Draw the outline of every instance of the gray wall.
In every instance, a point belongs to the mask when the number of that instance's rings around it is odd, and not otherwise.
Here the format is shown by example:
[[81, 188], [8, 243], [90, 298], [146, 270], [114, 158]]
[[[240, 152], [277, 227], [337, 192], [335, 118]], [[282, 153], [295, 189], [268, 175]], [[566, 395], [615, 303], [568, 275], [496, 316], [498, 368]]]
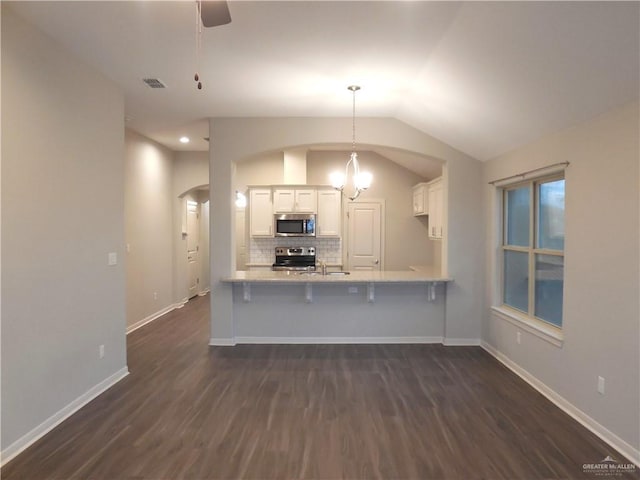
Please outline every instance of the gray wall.
[[126, 158], [124, 175], [125, 181], [125, 236], [128, 249], [126, 269], [127, 275], [127, 325], [131, 326], [160, 311], [169, 307], [174, 303], [173, 294], [173, 225], [172, 188], [174, 156], [173, 152], [147, 138], [127, 129], [125, 137]]
[[[522, 330], [522, 345], [516, 343], [516, 327], [485, 310], [483, 332], [485, 341], [638, 451], [640, 447], [640, 382], [638, 371], [640, 365], [639, 284], [639, 189], [638, 104], [631, 104], [569, 129], [541, 139], [533, 144], [486, 163], [484, 170], [485, 182], [554, 163], [567, 161], [571, 163], [566, 170], [566, 223], [563, 346], [559, 348]], [[498, 219], [494, 188], [485, 184], [487, 239], [487, 305], [493, 304], [497, 293], [493, 287], [495, 274]], [[596, 390], [598, 375], [606, 378], [606, 395], [599, 395]]]
[[[106, 78], [65, 52], [53, 41], [18, 18], [2, 4], [2, 11], [2, 293], [2, 451], [93, 387], [126, 368], [123, 172], [124, 146], [124, 101], [122, 93]], [[107, 266], [108, 252], [117, 252], [119, 261], [116, 266]], [[105, 344], [105, 359], [99, 359], [98, 347]]]

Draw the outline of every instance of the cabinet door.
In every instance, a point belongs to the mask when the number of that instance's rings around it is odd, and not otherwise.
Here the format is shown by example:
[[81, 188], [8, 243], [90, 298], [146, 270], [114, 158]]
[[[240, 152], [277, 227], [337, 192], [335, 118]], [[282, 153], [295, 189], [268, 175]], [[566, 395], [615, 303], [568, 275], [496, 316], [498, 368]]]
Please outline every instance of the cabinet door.
[[252, 189], [250, 192], [250, 233], [252, 237], [273, 237], [273, 207], [270, 189]]
[[291, 213], [295, 211], [295, 205], [296, 199], [295, 190], [291, 189], [274, 189], [273, 206], [273, 213]]
[[294, 211], [302, 213], [316, 213], [316, 189], [305, 189], [303, 190], [295, 190], [295, 206]]
[[426, 213], [424, 209], [425, 199], [425, 190], [422, 186], [414, 187], [413, 194], [413, 216], [421, 215]]
[[339, 237], [341, 233], [342, 216], [341, 213], [341, 192], [334, 190], [319, 190], [317, 193], [317, 222], [316, 237]]

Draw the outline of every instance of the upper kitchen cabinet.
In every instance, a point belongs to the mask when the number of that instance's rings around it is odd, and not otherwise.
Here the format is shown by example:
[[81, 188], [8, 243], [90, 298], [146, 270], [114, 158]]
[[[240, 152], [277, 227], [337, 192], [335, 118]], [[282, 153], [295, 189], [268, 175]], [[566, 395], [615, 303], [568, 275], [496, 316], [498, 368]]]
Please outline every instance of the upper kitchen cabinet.
[[250, 202], [249, 206], [250, 218], [250, 235], [253, 237], [273, 237], [273, 213], [272, 192], [270, 188], [256, 188], [250, 190]]
[[444, 207], [444, 194], [442, 177], [439, 177], [427, 184], [427, 197], [429, 221], [429, 229], [428, 234], [431, 239], [443, 239]]
[[341, 213], [342, 209], [341, 201], [342, 197], [342, 192], [333, 189], [317, 190], [317, 218], [316, 237], [340, 237], [341, 231], [342, 217]]
[[275, 189], [273, 193], [273, 213], [316, 213], [317, 209], [316, 189]]
[[416, 216], [429, 215], [428, 206], [428, 183], [419, 183], [413, 187], [413, 215]]

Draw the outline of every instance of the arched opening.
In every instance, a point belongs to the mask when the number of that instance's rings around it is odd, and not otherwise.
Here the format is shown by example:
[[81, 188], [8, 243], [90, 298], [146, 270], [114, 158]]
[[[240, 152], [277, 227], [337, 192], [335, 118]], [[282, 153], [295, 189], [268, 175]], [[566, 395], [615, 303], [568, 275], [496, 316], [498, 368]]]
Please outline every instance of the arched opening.
[[[442, 176], [444, 161], [405, 150], [373, 145], [364, 145], [357, 148], [362, 168], [373, 173], [373, 183], [370, 189], [362, 193], [357, 202], [376, 202], [382, 205], [382, 234], [380, 256], [382, 269], [405, 270], [414, 265], [436, 265], [440, 268], [442, 261], [442, 251], [441, 242], [430, 241], [428, 233], [428, 220], [426, 216], [414, 216], [412, 212], [412, 190], [415, 185]], [[330, 172], [343, 170], [349, 158], [351, 145], [346, 144], [309, 144], [258, 153], [241, 159], [234, 163], [233, 191], [250, 198], [250, 189], [257, 187], [298, 186], [330, 187]], [[343, 227], [339, 237], [327, 239], [318, 237], [310, 239], [256, 238], [251, 235], [248, 207], [235, 207], [235, 264], [237, 270], [257, 270], [270, 268], [274, 260], [274, 249], [279, 246], [307, 245], [316, 247], [320, 259], [330, 264], [344, 268], [352, 267], [348, 253], [348, 239], [355, 237], [353, 222], [348, 222], [349, 199], [343, 196], [341, 223]]]
[[209, 240], [209, 223], [210, 213], [209, 184], [204, 184], [193, 187], [179, 195], [176, 201], [179, 218], [179, 222], [173, 224], [179, 226], [176, 237], [174, 256], [174, 290], [183, 303], [198, 295], [205, 295], [210, 289]]

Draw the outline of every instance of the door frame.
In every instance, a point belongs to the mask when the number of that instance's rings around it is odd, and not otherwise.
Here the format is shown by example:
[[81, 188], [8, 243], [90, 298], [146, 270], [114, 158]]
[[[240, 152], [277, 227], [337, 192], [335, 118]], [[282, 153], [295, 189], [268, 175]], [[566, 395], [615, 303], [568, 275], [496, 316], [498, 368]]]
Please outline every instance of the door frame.
[[[200, 294], [201, 290], [200, 280], [202, 267], [202, 262], [200, 248], [201, 238], [200, 240], [201, 226], [200, 221], [201, 211], [201, 205], [199, 201], [185, 196], [185, 230], [187, 234], [186, 243], [186, 256], [187, 298], [189, 300]], [[191, 275], [189, 263], [189, 211], [190, 205], [196, 208], [192, 211], [196, 213], [196, 223], [195, 228], [197, 236], [196, 257], [196, 274], [195, 293], [191, 294]]]
[[352, 201], [345, 197], [346, 201], [343, 202], [343, 221], [342, 256], [343, 269], [350, 269], [350, 262], [348, 257], [349, 235], [349, 220], [348, 215], [349, 209], [349, 205], [361, 203], [374, 203], [380, 205], [380, 213], [381, 217], [380, 222], [380, 271], [384, 271], [385, 267], [385, 245], [386, 229], [385, 222], [386, 212], [385, 208], [386, 204], [385, 199], [379, 198], [362, 198]]

